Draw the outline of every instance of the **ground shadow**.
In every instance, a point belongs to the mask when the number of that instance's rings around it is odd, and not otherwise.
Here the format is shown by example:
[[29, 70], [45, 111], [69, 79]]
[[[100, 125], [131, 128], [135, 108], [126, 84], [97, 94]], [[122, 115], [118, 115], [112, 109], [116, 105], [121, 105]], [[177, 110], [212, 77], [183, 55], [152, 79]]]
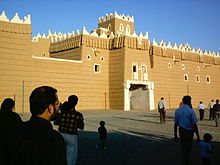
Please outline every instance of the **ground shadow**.
[[[88, 132], [86, 131], [82, 132], [78, 135], [79, 149], [79, 158], [78, 165], [114, 165], [122, 165], [120, 164], [132, 165], [180, 165], [181, 155], [181, 150], [179, 142], [175, 142], [171, 139], [164, 136], [160, 136], [151, 134], [146, 134], [139, 132], [129, 131], [123, 130], [123, 132], [117, 131], [108, 133], [108, 137], [107, 141], [108, 145], [108, 150], [97, 150], [95, 146], [98, 142], [98, 134], [95, 132]], [[199, 165], [200, 161], [198, 150], [195, 143], [193, 149], [191, 156], [191, 160], [192, 164]], [[213, 142], [213, 147], [217, 155], [220, 155], [220, 142]], [[212, 160], [213, 165], [220, 161], [218, 158]]]

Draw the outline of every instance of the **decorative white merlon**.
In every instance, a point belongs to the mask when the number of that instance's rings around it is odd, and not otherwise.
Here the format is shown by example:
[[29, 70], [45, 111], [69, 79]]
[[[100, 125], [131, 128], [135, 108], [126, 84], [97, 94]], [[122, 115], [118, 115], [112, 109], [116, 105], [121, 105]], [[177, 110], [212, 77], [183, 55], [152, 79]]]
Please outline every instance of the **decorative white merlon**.
[[178, 49], [178, 48], [176, 43], [174, 43], [173, 49], [179, 50]]
[[140, 32], [138, 37], [142, 39], [144, 36], [143, 36], [142, 32]]
[[134, 32], [131, 36], [134, 37], [138, 37], [135, 31]]
[[28, 15], [24, 17], [23, 23], [26, 24], [31, 24], [31, 17], [32, 16]]
[[53, 37], [52, 36], [52, 34], [50, 28], [48, 31], [47, 38]]
[[6, 15], [4, 10], [0, 16], [0, 21], [2, 21], [9, 22], [9, 20]]
[[154, 46], [158, 46], [158, 44], [153, 37], [152, 45]]
[[83, 27], [82, 30], [82, 34], [89, 35], [90, 35], [88, 31], [87, 31], [85, 27]]
[[170, 41], [169, 43], [168, 41], [167, 48], [172, 48]]
[[80, 32], [77, 28], [76, 35], [80, 35]]
[[162, 39], [159, 43], [159, 46], [164, 47], [166, 47], [166, 45]]
[[143, 39], [149, 39], [148, 34], [148, 33], [147, 31], [143, 37]]
[[107, 38], [107, 36], [103, 31], [102, 34], [101, 33], [100, 38]]
[[98, 36], [98, 35], [95, 29], [91, 34], [91, 36], [99, 37]]
[[43, 34], [42, 38], [46, 38], [46, 36], [47, 35]]
[[194, 53], [196, 52], [194, 48], [194, 46], [191, 51]]
[[113, 32], [111, 32], [109, 38], [114, 38], [115, 37]]
[[21, 21], [20, 19], [18, 15], [18, 14], [17, 12], [10, 22], [15, 23], [23, 23], [22, 19]]
[[114, 18], [116, 18], [131, 22], [134, 22], [134, 17], [132, 16], [128, 16], [130, 15], [126, 16], [124, 14], [120, 15], [115, 11], [114, 14], [110, 13], [111, 14], [106, 14], [106, 16], [99, 17], [99, 23], [101, 23], [105, 22]]
[[37, 35], [37, 38], [41, 38], [41, 34], [39, 32]]

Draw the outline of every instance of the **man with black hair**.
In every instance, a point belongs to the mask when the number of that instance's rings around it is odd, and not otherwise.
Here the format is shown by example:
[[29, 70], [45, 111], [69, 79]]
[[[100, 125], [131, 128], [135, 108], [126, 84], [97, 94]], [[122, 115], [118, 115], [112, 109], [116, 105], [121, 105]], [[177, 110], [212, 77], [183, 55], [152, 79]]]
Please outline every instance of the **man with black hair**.
[[30, 106], [30, 110], [32, 115], [29, 121], [24, 124], [24, 128], [22, 129], [21, 136], [23, 140], [21, 150], [22, 151], [21, 158], [22, 165], [67, 165], [65, 146], [63, 137], [56, 131], [52, 127], [50, 121], [52, 121], [58, 110], [59, 102], [57, 94], [57, 90], [51, 87], [47, 86], [42, 86], [34, 89], [29, 98]]
[[76, 106], [78, 102], [78, 98], [76, 95], [72, 95], [68, 97], [68, 101], [69, 107], [68, 111], [63, 111], [59, 117], [58, 119], [59, 127], [58, 129], [62, 136], [64, 137], [66, 145], [67, 161], [68, 165], [74, 165], [77, 163], [78, 155], [78, 144], [77, 139], [78, 129], [84, 130], [84, 121], [83, 116], [80, 112], [76, 111]]
[[200, 139], [197, 125], [198, 119], [197, 121], [196, 115], [193, 109], [192, 108], [191, 101], [191, 97], [189, 96], [184, 96], [182, 100], [184, 105], [183, 104], [180, 108], [176, 109], [175, 114], [174, 123], [175, 121], [174, 128], [174, 132], [175, 140], [179, 139], [178, 138], [177, 133], [177, 127], [179, 127], [179, 133], [182, 150], [182, 165], [188, 165], [189, 163], [189, 158], [190, 152], [192, 149], [193, 140], [193, 136], [194, 132], [196, 133], [197, 137], [197, 141], [200, 141]]

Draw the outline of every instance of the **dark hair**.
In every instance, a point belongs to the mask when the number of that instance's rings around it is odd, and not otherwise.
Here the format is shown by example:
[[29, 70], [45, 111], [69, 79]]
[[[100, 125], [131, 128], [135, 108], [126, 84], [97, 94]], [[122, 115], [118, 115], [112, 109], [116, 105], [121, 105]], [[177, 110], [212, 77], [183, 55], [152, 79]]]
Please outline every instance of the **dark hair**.
[[219, 99], [218, 100], [217, 98], [216, 103], [219, 103]]
[[161, 100], [164, 100], [163, 96], [162, 98], [161, 96]]
[[72, 107], [77, 105], [78, 101], [78, 97], [76, 95], [72, 95], [68, 97], [68, 102], [71, 109]]
[[202, 101], [200, 101], [200, 104], [202, 104]]
[[187, 95], [182, 98], [183, 104], [186, 104], [191, 106], [191, 97], [188, 95]]
[[61, 112], [69, 111], [70, 109], [69, 103], [66, 101], [61, 105], [60, 111], [61, 109]]
[[205, 133], [203, 137], [204, 139], [204, 141], [210, 141], [212, 139], [212, 135], [208, 133]]
[[105, 125], [105, 122], [104, 121], [100, 121], [99, 125], [100, 124], [101, 125]]
[[53, 104], [53, 106], [58, 99], [56, 95], [57, 90], [51, 87], [47, 86], [42, 86], [33, 90], [29, 98], [30, 106], [30, 110], [32, 114], [32, 115], [36, 116], [37, 115], [43, 114], [46, 108], [51, 104]]
[[6, 98], [6, 100], [5, 98], [1, 105], [1, 111], [4, 112], [12, 111], [12, 110], [15, 105], [15, 101], [14, 100], [10, 98]]

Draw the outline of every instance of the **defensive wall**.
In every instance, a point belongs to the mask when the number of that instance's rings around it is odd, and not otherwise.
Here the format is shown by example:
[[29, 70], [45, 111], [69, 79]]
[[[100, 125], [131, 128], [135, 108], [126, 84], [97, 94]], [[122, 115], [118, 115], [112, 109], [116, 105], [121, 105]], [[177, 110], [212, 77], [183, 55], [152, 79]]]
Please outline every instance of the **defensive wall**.
[[[43, 85], [48, 85], [57, 88], [60, 101], [65, 101], [69, 95], [74, 94], [79, 96], [79, 102], [78, 109], [119, 109], [130, 110], [132, 98], [131, 94], [133, 86], [141, 86], [147, 93], [147, 103], [146, 110], [152, 110], [157, 108], [157, 103], [160, 97], [164, 97], [167, 102], [168, 108], [177, 108], [183, 95], [188, 94], [192, 96], [195, 107], [201, 99], [207, 106], [209, 100], [219, 98], [220, 90], [220, 78], [217, 76], [220, 72], [220, 62], [219, 53], [204, 51], [200, 49], [191, 48], [189, 44], [181, 45], [174, 44], [173, 47], [170, 42], [166, 43], [162, 41], [157, 43], [154, 39], [151, 43], [148, 38], [148, 33], [136, 35], [134, 27], [134, 18], [129, 16], [119, 15], [116, 13], [108, 15], [99, 19], [98, 29], [94, 30], [90, 33], [84, 28], [80, 31], [72, 32], [67, 34], [57, 33], [39, 34], [32, 39], [32, 33], [30, 15], [21, 20], [17, 14], [9, 21], [4, 12], [0, 17], [0, 74], [1, 78], [0, 85], [0, 103], [6, 97], [11, 97], [16, 99], [16, 112], [23, 112], [29, 111], [28, 97], [31, 91], [36, 87]], [[122, 31], [121, 25], [127, 28]], [[139, 101], [140, 96], [134, 95]]]

